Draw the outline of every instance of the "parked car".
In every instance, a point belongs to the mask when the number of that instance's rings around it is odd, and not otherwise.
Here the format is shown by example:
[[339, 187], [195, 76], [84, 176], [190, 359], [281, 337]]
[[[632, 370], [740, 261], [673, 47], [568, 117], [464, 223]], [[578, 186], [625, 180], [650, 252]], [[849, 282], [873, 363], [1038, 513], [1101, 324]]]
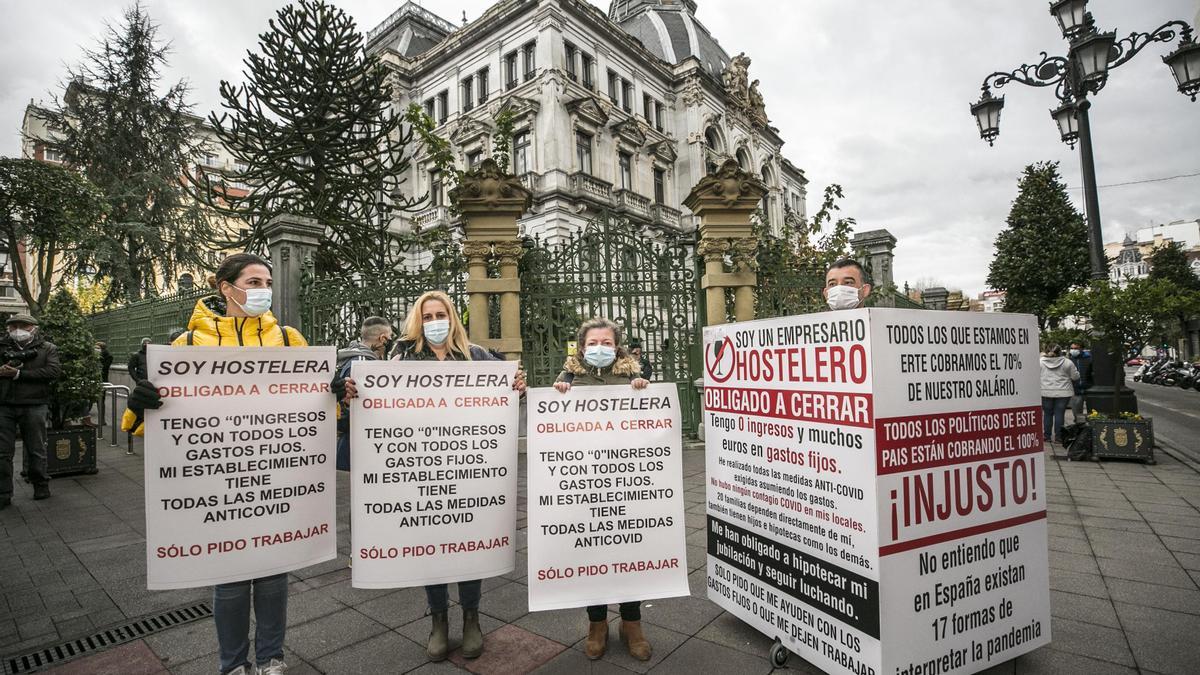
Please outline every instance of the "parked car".
[[1128, 366], [1135, 367], [1143, 365], [1144, 362], [1142, 358], [1138, 357], [1134, 357], [1126, 361], [1125, 365]]

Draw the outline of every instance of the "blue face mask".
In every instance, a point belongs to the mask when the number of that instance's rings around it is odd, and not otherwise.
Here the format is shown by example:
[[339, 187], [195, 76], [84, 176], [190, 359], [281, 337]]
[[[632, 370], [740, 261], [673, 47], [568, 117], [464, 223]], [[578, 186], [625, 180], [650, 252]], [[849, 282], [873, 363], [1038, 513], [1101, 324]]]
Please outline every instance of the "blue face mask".
[[449, 331], [449, 322], [446, 318], [442, 320], [436, 320], [428, 321], [423, 324], [423, 333], [425, 338], [433, 345], [441, 345], [445, 343], [448, 337]]
[[603, 368], [609, 366], [615, 361], [616, 351], [613, 347], [602, 345], [593, 345], [585, 348], [584, 355], [584, 360], [590, 365], [597, 368]]

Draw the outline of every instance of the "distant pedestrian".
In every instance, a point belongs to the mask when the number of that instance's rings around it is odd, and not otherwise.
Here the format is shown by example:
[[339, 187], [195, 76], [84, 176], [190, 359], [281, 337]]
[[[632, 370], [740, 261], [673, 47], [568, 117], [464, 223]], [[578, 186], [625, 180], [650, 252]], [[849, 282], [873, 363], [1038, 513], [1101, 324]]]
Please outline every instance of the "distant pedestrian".
[[110, 382], [110, 369], [114, 359], [113, 355], [108, 349], [106, 342], [99, 340], [96, 344], [96, 349], [100, 359], [102, 374], [102, 382]]
[[0, 368], [0, 510], [10, 505], [13, 492], [13, 462], [18, 431], [24, 446], [27, 479], [34, 487], [33, 499], [38, 500], [50, 497], [46, 447], [46, 423], [52, 383], [62, 374], [59, 354], [55, 345], [42, 339], [38, 329], [38, 321], [30, 315], [17, 314], [7, 319], [7, 332], [0, 340], [0, 352], [4, 361]]
[[630, 346], [630, 354], [634, 359], [638, 361], [642, 379], [651, 380], [653, 375], [653, 368], [648, 358], [644, 356], [641, 343], [632, 343]]
[[1040, 362], [1040, 378], [1043, 414], [1043, 441], [1051, 441], [1051, 431], [1053, 431], [1053, 442], [1061, 443], [1064, 424], [1065, 411], [1071, 398], [1074, 394], [1074, 383], [1079, 380], [1079, 373], [1072, 361], [1063, 355], [1061, 347], [1057, 345], [1049, 345], [1044, 349]]
[[1075, 422], [1081, 422], [1086, 415], [1086, 392], [1092, 385], [1092, 356], [1090, 351], [1086, 349], [1081, 342], [1076, 341], [1071, 343], [1068, 353], [1069, 357], [1079, 374], [1079, 379], [1074, 384], [1074, 392], [1070, 402]]
[[[337, 352], [336, 379], [344, 379], [349, 377], [353, 363], [357, 361], [386, 359], [394, 343], [394, 331], [390, 321], [384, 317], [372, 316], [366, 318], [361, 325], [359, 338]], [[350, 440], [349, 401], [340, 401], [337, 422], [336, 469], [344, 471], [350, 471]]]
[[148, 379], [147, 352], [147, 347], [152, 341], [150, 337], [146, 337], [141, 340], [140, 350], [131, 355], [128, 362], [128, 372], [133, 384]]

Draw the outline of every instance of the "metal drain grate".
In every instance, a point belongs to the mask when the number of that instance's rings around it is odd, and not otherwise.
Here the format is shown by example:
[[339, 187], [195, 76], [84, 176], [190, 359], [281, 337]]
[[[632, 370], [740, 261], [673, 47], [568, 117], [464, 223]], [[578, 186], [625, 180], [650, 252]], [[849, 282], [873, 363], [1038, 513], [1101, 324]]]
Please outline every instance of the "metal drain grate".
[[148, 617], [133, 620], [118, 626], [101, 630], [88, 636], [63, 642], [34, 652], [6, 658], [4, 662], [6, 675], [15, 675], [34, 672], [71, 660], [145, 637], [164, 630], [212, 616], [212, 609], [208, 603], [203, 602], [167, 611]]

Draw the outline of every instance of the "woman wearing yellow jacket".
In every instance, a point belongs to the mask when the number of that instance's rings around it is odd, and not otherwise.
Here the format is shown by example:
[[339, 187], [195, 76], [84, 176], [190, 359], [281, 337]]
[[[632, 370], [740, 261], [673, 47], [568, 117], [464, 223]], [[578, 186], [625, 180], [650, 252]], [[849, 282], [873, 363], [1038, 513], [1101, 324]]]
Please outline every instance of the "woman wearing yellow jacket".
[[[269, 264], [257, 255], [239, 252], [226, 258], [209, 281], [217, 293], [197, 302], [186, 332], [173, 341], [173, 345], [224, 346], [308, 346], [306, 341], [296, 329], [279, 324], [269, 311], [272, 301], [272, 276]], [[283, 649], [286, 628], [288, 584], [286, 573], [251, 580], [215, 585], [213, 607], [219, 645], [220, 673], [238, 675], [282, 675], [285, 669]], [[137, 383], [130, 396], [123, 427], [141, 436], [144, 409], [158, 409], [163, 403], [154, 385], [147, 379]], [[248, 636], [252, 603], [257, 623], [255, 641], [256, 668], [251, 668]]]

